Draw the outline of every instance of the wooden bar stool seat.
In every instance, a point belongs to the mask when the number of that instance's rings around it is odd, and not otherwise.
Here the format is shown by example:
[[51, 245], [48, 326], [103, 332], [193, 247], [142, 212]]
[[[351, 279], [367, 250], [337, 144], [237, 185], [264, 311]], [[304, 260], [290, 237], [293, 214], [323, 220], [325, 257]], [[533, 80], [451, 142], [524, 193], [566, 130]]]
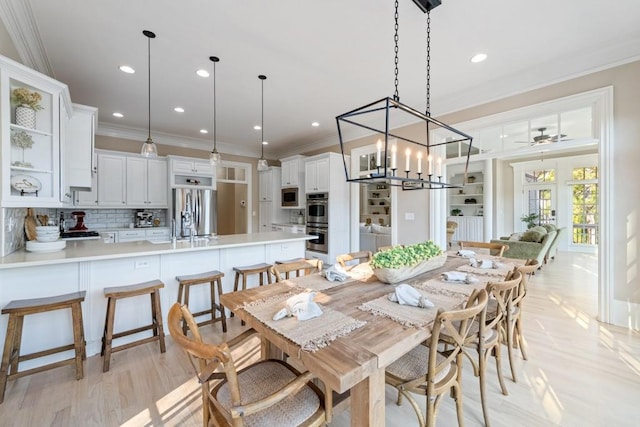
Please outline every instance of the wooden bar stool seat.
[[[247, 280], [247, 276], [254, 274], [259, 274], [259, 286], [264, 286], [264, 280], [263, 276], [266, 275], [268, 284], [272, 283], [270, 272], [272, 265], [267, 263], [261, 263], [257, 264], [248, 266], [234, 267], [233, 269], [235, 272], [234, 288], [234, 292], [238, 291], [238, 287], [240, 278], [242, 275], [242, 290], [246, 290]], [[235, 313], [231, 312], [231, 317], [233, 317]], [[243, 325], [246, 323], [242, 320], [241, 324]]]
[[[165, 286], [159, 279], [147, 282], [125, 286], [104, 288], [104, 294], [107, 299], [107, 307], [101, 354], [104, 358], [103, 363], [103, 372], [109, 371], [110, 363], [110, 358], [112, 353], [150, 342], [159, 341], [161, 353], [166, 352], [165, 339], [163, 328], [159, 290]], [[118, 299], [140, 296], [146, 294], [150, 295], [152, 318], [152, 324], [116, 333], [113, 333], [115, 316], [116, 304]], [[140, 332], [153, 329], [153, 336], [121, 345], [116, 347], [112, 346], [112, 340]]]
[[[221, 322], [222, 326], [223, 332], [227, 332], [226, 317], [224, 307], [216, 302], [215, 286], [217, 289], [218, 295], [222, 295], [222, 278], [225, 274], [216, 270], [190, 275], [177, 276], [176, 279], [179, 283], [178, 296], [177, 302], [181, 305], [189, 306], [189, 291], [191, 286], [205, 284], [209, 283], [210, 287], [210, 306], [205, 310], [192, 313], [193, 318], [208, 314], [211, 316], [210, 319], [202, 321], [196, 324], [199, 326]], [[188, 328], [186, 321], [183, 321], [182, 326], [185, 336]], [[221, 314], [216, 317], [216, 310]]]
[[[17, 378], [71, 364], [75, 364], [76, 380], [83, 379], [83, 360], [86, 359], [85, 338], [83, 324], [81, 303], [85, 300], [86, 291], [81, 291], [68, 294], [42, 298], [12, 301], [2, 309], [1, 314], [9, 314], [8, 324], [0, 370], [0, 403], [3, 402], [7, 381], [13, 378]], [[62, 309], [71, 309], [74, 343], [25, 355], [20, 355], [24, 316], [32, 314], [42, 313]], [[19, 372], [18, 367], [20, 362], [34, 359], [69, 350], [75, 350], [75, 357]]]

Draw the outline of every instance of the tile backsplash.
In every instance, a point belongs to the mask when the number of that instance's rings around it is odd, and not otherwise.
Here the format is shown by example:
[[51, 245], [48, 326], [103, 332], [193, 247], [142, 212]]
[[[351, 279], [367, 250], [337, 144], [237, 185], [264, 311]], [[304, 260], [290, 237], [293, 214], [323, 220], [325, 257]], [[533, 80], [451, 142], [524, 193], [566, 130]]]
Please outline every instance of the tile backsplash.
[[[137, 209], [84, 209], [85, 214], [84, 223], [88, 230], [103, 231], [114, 229], [128, 228], [131, 224], [135, 224]], [[27, 208], [4, 208], [4, 228], [2, 250], [2, 256], [5, 256], [25, 246], [24, 223], [24, 219], [27, 214]], [[60, 213], [64, 213], [65, 223], [65, 229], [72, 228], [77, 222], [71, 213], [80, 209], [55, 209], [35, 208], [33, 214], [40, 215], [48, 215], [50, 220], [53, 220], [56, 225], [59, 223]], [[144, 210], [147, 212], [152, 212], [154, 218], [160, 219], [160, 226], [167, 226], [167, 216], [168, 214], [166, 209], [156, 209], [154, 210]]]

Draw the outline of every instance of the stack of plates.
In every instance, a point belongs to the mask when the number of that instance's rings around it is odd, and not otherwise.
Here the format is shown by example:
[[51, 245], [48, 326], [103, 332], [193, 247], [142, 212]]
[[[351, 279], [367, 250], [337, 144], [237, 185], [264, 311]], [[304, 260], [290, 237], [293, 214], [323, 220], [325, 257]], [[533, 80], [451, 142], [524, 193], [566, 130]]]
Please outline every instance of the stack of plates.
[[36, 238], [38, 242], [56, 242], [59, 238], [59, 230], [57, 226], [37, 226], [36, 229]]
[[57, 240], [52, 242], [32, 241], [26, 241], [26, 250], [32, 252], [53, 252], [61, 250], [66, 247], [66, 240]]

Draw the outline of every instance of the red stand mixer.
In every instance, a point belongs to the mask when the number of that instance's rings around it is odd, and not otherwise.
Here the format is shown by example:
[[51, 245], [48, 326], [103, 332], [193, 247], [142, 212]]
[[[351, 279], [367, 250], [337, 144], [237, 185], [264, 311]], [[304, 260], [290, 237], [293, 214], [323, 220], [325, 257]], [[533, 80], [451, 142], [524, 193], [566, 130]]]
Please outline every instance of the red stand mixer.
[[85, 231], [88, 229], [87, 228], [84, 224], [84, 218], [87, 214], [83, 211], [74, 211], [70, 214], [76, 219], [76, 223], [74, 227], [70, 228], [69, 231]]

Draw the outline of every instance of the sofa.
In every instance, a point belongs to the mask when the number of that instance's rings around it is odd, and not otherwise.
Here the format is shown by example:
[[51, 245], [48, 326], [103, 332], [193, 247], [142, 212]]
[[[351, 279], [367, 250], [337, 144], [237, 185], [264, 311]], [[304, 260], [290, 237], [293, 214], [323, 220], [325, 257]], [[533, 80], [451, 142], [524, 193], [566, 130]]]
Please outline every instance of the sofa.
[[368, 225], [360, 224], [360, 251], [370, 251], [373, 253], [377, 252], [380, 247], [391, 245], [391, 227], [380, 226], [375, 224], [367, 226]]
[[537, 226], [530, 229], [523, 233], [515, 233], [508, 237], [503, 237], [491, 240], [492, 243], [508, 244], [509, 249], [504, 252], [504, 257], [520, 259], [536, 259], [541, 267], [544, 262], [550, 247], [554, 242], [558, 233], [554, 227], [548, 230], [541, 226]]

